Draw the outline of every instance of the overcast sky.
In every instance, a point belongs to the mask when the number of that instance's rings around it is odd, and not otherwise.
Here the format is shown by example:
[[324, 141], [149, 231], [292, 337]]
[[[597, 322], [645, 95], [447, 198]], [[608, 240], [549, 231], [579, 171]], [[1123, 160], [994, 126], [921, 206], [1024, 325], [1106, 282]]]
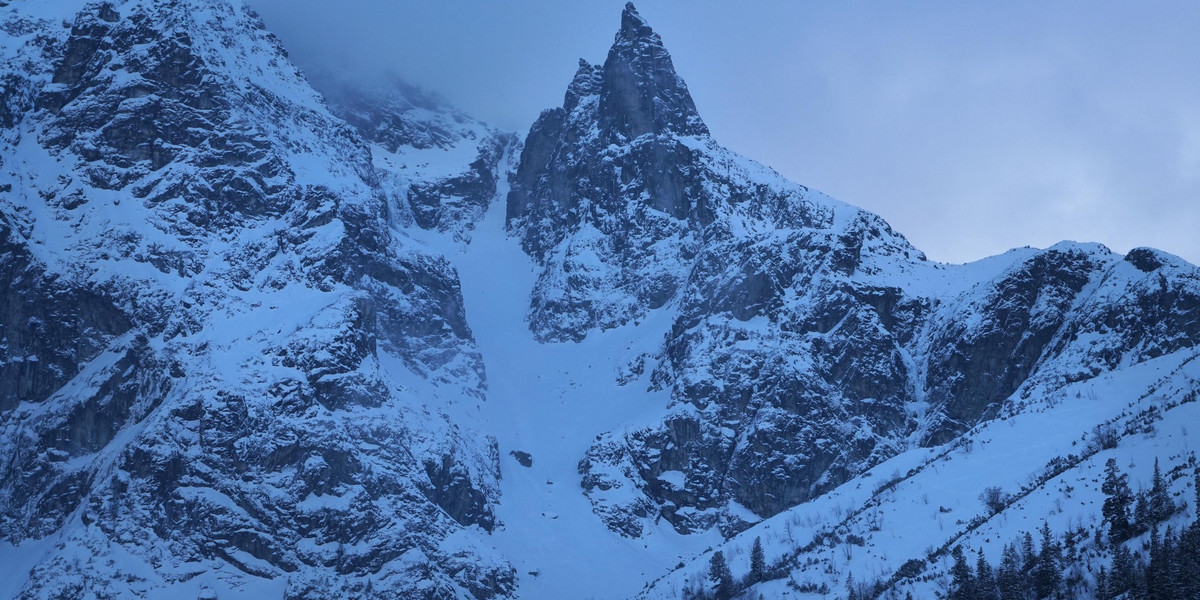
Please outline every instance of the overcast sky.
[[[661, 35], [714, 137], [726, 146], [776, 169], [791, 179], [880, 214], [933, 259], [960, 263], [1026, 245], [1045, 247], [1060, 240], [1099, 241], [1120, 252], [1151, 245], [1200, 264], [1200, 34], [1200, 3], [1092, 2], [755, 2], [642, 0], [638, 10]], [[602, 63], [618, 24], [623, 1], [503, 0], [250, 0], [302, 67], [314, 64], [369, 74], [390, 71], [439, 93], [470, 114], [507, 130], [525, 131], [542, 109], [559, 105], [580, 57]]]

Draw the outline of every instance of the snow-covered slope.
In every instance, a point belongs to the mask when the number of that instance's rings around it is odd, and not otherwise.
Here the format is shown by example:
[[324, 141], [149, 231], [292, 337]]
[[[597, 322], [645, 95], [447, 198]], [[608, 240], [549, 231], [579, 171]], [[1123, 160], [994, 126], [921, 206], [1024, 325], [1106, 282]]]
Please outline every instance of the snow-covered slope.
[[[1039, 390], [997, 419], [980, 425], [950, 444], [907, 451], [873, 468], [835, 490], [761, 522], [694, 561], [654, 582], [639, 598], [686, 598], [685, 590], [709, 589], [708, 568], [712, 551], [722, 551], [739, 580], [748, 574], [750, 552], [756, 538], [762, 542], [768, 567], [765, 581], [742, 584], [749, 597], [788, 598], [846, 597], [850, 580], [871, 589], [869, 597], [902, 598], [909, 592], [916, 598], [944, 597], [951, 588], [952, 546], [963, 546], [973, 568], [979, 552], [993, 565], [1000, 564], [1003, 547], [1046, 525], [1065, 548], [1063, 579], [1066, 597], [1096, 598], [1095, 584], [1101, 566], [1111, 569], [1116, 546], [1108, 542], [1101, 514], [1106, 462], [1113, 458], [1135, 489], [1149, 489], [1156, 460], [1160, 462], [1176, 513], [1157, 527], [1180, 531], [1197, 521], [1193, 475], [1198, 467], [1191, 427], [1200, 420], [1200, 404], [1196, 403], [1200, 369], [1197, 352], [1191, 351], [1158, 358], [1051, 391]], [[981, 498], [987, 488], [999, 488], [1001, 505], [994, 511]], [[1126, 544], [1145, 557], [1150, 536], [1147, 532]]]
[[[720, 549], [748, 597], [844, 597], [849, 577], [879, 593], [932, 597], [948, 589], [952, 546], [981, 550], [995, 564], [1004, 544], [1046, 522], [1071, 547], [1071, 585], [1087, 598], [1088, 568], [1108, 563], [1114, 546], [1078, 534], [1098, 529], [1103, 472], [1110, 457], [1141, 484], [1158, 458], [1181, 506], [1194, 463], [1187, 424], [1197, 422], [1200, 269], [1163, 252], [1139, 248], [1122, 257], [1099, 245], [1066, 242], [1044, 250], [1025, 248], [967, 265], [933, 264], [877, 216], [806, 188], [720, 146], [710, 135], [661, 40], [629, 4], [604, 64], [582, 62], [561, 107], [545, 111], [522, 143], [405, 84], [348, 82], [328, 74], [302, 75], [251, 11], [235, 0], [27, 1], [0, 4], [0, 513], [0, 598], [130, 597], [405, 598], [667, 598], [711, 595], [710, 560]], [[754, 539], [764, 542], [767, 571], [744, 581]], [[989, 509], [978, 496], [997, 487], [1003, 504]], [[1194, 506], [1170, 517], [1176, 529], [1195, 518]]]

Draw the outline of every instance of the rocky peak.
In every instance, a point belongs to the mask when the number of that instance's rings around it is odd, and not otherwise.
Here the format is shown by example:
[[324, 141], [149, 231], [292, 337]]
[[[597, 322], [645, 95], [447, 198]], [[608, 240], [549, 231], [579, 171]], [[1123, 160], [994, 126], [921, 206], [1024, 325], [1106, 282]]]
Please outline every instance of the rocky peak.
[[[443, 540], [475, 527], [492, 528], [499, 473], [486, 435], [477, 443], [454, 434], [440, 406], [409, 410], [432, 397], [411, 395], [413, 381], [467, 401], [483, 396], [483, 370], [466, 323], [457, 274], [443, 257], [427, 252], [386, 221], [385, 190], [366, 138], [332, 113], [241, 0], [144, 0], [107, 3], [32, 1], [0, 12], [0, 121], [15, 125], [0, 129], [0, 461], [0, 546], [53, 535], [59, 546], [11, 571], [28, 574], [11, 591], [25, 597], [138, 597], [134, 589], [165, 589], [211, 569], [230, 576], [235, 588], [243, 578], [287, 577], [288, 598], [411, 596], [419, 584], [430, 598], [511, 596], [514, 571], [463, 546], [441, 551]], [[400, 453], [375, 467], [366, 447], [389, 447]], [[167, 554], [194, 571], [149, 568]], [[85, 566], [66, 557], [76, 551], [100, 558], [95, 561]], [[125, 578], [125, 564], [147, 576]], [[391, 572], [392, 582], [361, 578]], [[85, 593], [75, 582], [98, 581]]]
[[1131, 250], [1125, 257], [1125, 261], [1131, 264], [1140, 271], [1147, 273], [1153, 272], [1163, 266], [1167, 261], [1161, 252], [1151, 248], [1139, 247]]
[[[527, 253], [546, 268], [535, 291], [530, 313], [530, 326], [541, 340], [583, 339], [589, 329], [615, 327], [668, 304], [683, 287], [692, 261], [704, 245], [727, 239], [750, 223], [759, 231], [831, 227], [836, 204], [720, 147], [711, 137], [660, 39], [630, 4], [623, 14], [621, 27], [602, 67], [581, 61], [560, 108], [545, 110], [529, 131], [507, 201], [507, 225]], [[871, 237], [895, 239], [902, 253], [908, 243], [878, 227], [869, 227]], [[839, 255], [851, 260], [861, 249], [843, 248]], [[626, 290], [632, 301], [605, 291]], [[862, 245], [863, 241], [848, 233], [846, 243]]]
[[698, 114], [685, 82], [675, 71], [670, 55], [663, 45], [661, 39], [638, 13], [632, 3], [627, 3], [622, 15], [621, 25], [604, 65], [600, 104], [600, 113], [604, 132], [618, 138], [630, 140], [647, 133], [687, 135], [708, 135], [708, 130]]
[[564, 111], [573, 112], [579, 105], [583, 99], [599, 93], [603, 80], [603, 67], [599, 65], [592, 65], [582, 57], [579, 62], [579, 67], [572, 81], [567, 90], [564, 101]]

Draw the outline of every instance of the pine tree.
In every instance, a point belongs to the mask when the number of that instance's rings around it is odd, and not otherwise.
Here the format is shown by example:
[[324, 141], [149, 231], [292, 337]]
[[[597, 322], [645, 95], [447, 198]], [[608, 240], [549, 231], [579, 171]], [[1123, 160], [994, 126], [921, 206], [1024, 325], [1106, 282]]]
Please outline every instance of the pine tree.
[[969, 565], [965, 556], [962, 546], [954, 546], [952, 553], [954, 562], [951, 568], [952, 584], [950, 596], [950, 600], [975, 600], [974, 589], [974, 579]]
[[1195, 497], [1195, 501], [1193, 510], [1196, 524], [1200, 526], [1200, 469], [1197, 469], [1194, 474], [1193, 490]]
[[1160, 538], [1157, 524], [1151, 528], [1150, 545], [1150, 559], [1146, 569], [1145, 582], [1146, 596], [1147, 600], [1162, 600], [1163, 582], [1161, 576], [1163, 559], [1161, 549]]
[[1182, 583], [1181, 590], [1181, 596], [1187, 598], [1200, 598], [1200, 470], [1196, 470], [1194, 477], [1193, 488], [1195, 496], [1193, 508], [1194, 518], [1191, 524], [1181, 533], [1178, 545], [1178, 562], [1179, 576]]
[[1034, 587], [1037, 598], [1049, 598], [1057, 592], [1062, 579], [1061, 574], [1061, 549], [1052, 535], [1047, 522], [1043, 522], [1043, 526], [1041, 530], [1042, 544], [1034, 576]]
[[714, 593], [714, 597], [718, 600], [727, 600], [732, 597], [734, 590], [734, 585], [732, 575], [722, 551], [717, 550], [710, 559], [709, 578]]
[[1152, 523], [1162, 522], [1169, 518], [1174, 511], [1174, 506], [1159, 467], [1159, 460], [1155, 458], [1152, 485], [1149, 494], [1148, 516]]
[[997, 589], [997, 583], [991, 566], [980, 549], [977, 556], [975, 580], [975, 600], [999, 600], [999, 595]]
[[1112, 597], [1117, 597], [1130, 589], [1138, 575], [1135, 561], [1128, 548], [1123, 544], [1116, 544], [1109, 583], [1109, 592]]
[[1185, 597], [1183, 593], [1184, 584], [1181, 578], [1181, 570], [1178, 540], [1172, 528], [1168, 527], [1162, 543], [1161, 553], [1162, 561], [1160, 575], [1162, 579], [1161, 597], [1173, 599]]
[[1025, 587], [1020, 555], [1016, 545], [1010, 544], [1004, 548], [997, 578], [1001, 600], [1023, 600]]
[[[1181, 534], [1178, 546], [1178, 572], [1181, 585], [1180, 596], [1184, 598], [1200, 598], [1200, 516], [1196, 520]], [[1197, 493], [1200, 494], [1200, 477], [1198, 477], [1198, 483]], [[1200, 515], [1200, 505], [1199, 503], [1196, 508], [1197, 514]]]
[[1135, 575], [1130, 583], [1128, 595], [1125, 597], [1134, 600], [1148, 600], [1149, 594], [1146, 585], [1146, 573], [1144, 567], [1139, 564], [1135, 564]]
[[1102, 564], [1096, 578], [1094, 594], [1095, 600], [1111, 600], [1112, 598], [1108, 591], [1108, 576], [1105, 568]]
[[1130, 537], [1136, 536], [1150, 529], [1151, 521], [1149, 507], [1148, 494], [1146, 490], [1140, 490], [1136, 495], [1135, 507], [1133, 513], [1132, 527]]
[[1027, 531], [1023, 532], [1021, 552], [1022, 562], [1022, 571], [1027, 574], [1031, 572], [1036, 565], [1037, 557], [1034, 552], [1032, 535]]
[[754, 584], [763, 581], [766, 575], [766, 568], [765, 555], [760, 537], [756, 537], [753, 544], [750, 556], [750, 570], [748, 578], [750, 584]]
[[1105, 480], [1100, 490], [1107, 496], [1102, 507], [1102, 514], [1105, 521], [1109, 523], [1109, 536], [1110, 542], [1117, 544], [1131, 537], [1133, 528], [1130, 522], [1129, 506], [1133, 501], [1133, 497], [1127, 482], [1128, 476], [1119, 472], [1115, 459], [1109, 458], [1106, 464]]

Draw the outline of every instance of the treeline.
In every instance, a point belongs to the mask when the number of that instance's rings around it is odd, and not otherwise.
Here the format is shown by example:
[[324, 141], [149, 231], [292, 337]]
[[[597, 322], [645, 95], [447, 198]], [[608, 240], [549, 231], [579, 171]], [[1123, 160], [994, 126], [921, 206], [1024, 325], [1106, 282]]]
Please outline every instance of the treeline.
[[[1134, 493], [1113, 458], [1108, 460], [1101, 490], [1104, 495], [1101, 523], [1092, 529], [1081, 526], [1056, 535], [1045, 521], [1034, 535], [1026, 531], [1004, 547], [998, 564], [990, 563], [981, 551], [970, 557], [961, 545], [952, 548], [949, 587], [937, 597], [951, 600], [1200, 600], [1200, 470], [1195, 471], [1195, 512], [1198, 516], [1180, 530], [1161, 526], [1180, 509], [1174, 504], [1156, 459], [1151, 486]], [[688, 600], [724, 600], [761, 597], [748, 591], [759, 582], [782, 576], [766, 565], [760, 538], [755, 540], [751, 552], [750, 571], [743, 577], [734, 577], [721, 551], [714, 552], [704, 577], [685, 586], [682, 597]], [[922, 570], [919, 559], [911, 570], [907, 563], [890, 581], [858, 582], [848, 575], [842, 597], [848, 600], [873, 600], [880, 597], [898, 598], [894, 584], [899, 580], [918, 576]], [[797, 591], [824, 595], [830, 592], [826, 584], [802, 586]], [[1096, 564], [1104, 554], [1109, 558], [1096, 571]], [[981, 499], [992, 509], [985, 494]]]
[[[1176, 511], [1156, 461], [1151, 489], [1134, 494], [1128, 487], [1127, 478], [1110, 458], [1106, 467], [1102, 526], [1091, 533], [1081, 528], [1056, 537], [1045, 522], [1039, 531], [1040, 543], [1035, 550], [1033, 535], [1026, 533], [1004, 548], [999, 564], [994, 566], [980, 552], [972, 562], [960, 545], [952, 550], [951, 583], [947, 600], [1092, 600], [1200, 600], [1200, 516], [1179, 533], [1168, 527], [1162, 536], [1158, 527]], [[1088, 558], [1079, 549], [1090, 537], [1097, 549], [1111, 548], [1111, 559], [1107, 566], [1101, 566], [1093, 585], [1083, 576]], [[1150, 532], [1148, 543], [1136, 550], [1130, 550], [1130, 540]], [[1200, 514], [1200, 476], [1196, 475], [1196, 505]], [[867, 600], [851, 588], [848, 600]]]
[[686, 588], [683, 592], [683, 597], [687, 600], [730, 600], [747, 588], [766, 579], [768, 572], [764, 551], [760, 537], [755, 537], [750, 556], [750, 571], [739, 581], [733, 575], [722, 551], [716, 551], [711, 555], [706, 581], [695, 587]]
[[1177, 536], [1170, 528], [1160, 542], [1157, 526], [1152, 529], [1147, 562], [1139, 561], [1124, 544], [1116, 547], [1110, 569], [1102, 568], [1098, 575], [1094, 597], [1098, 600], [1114, 600], [1118, 598], [1128, 598], [1132, 600], [1200, 600], [1200, 518]]

